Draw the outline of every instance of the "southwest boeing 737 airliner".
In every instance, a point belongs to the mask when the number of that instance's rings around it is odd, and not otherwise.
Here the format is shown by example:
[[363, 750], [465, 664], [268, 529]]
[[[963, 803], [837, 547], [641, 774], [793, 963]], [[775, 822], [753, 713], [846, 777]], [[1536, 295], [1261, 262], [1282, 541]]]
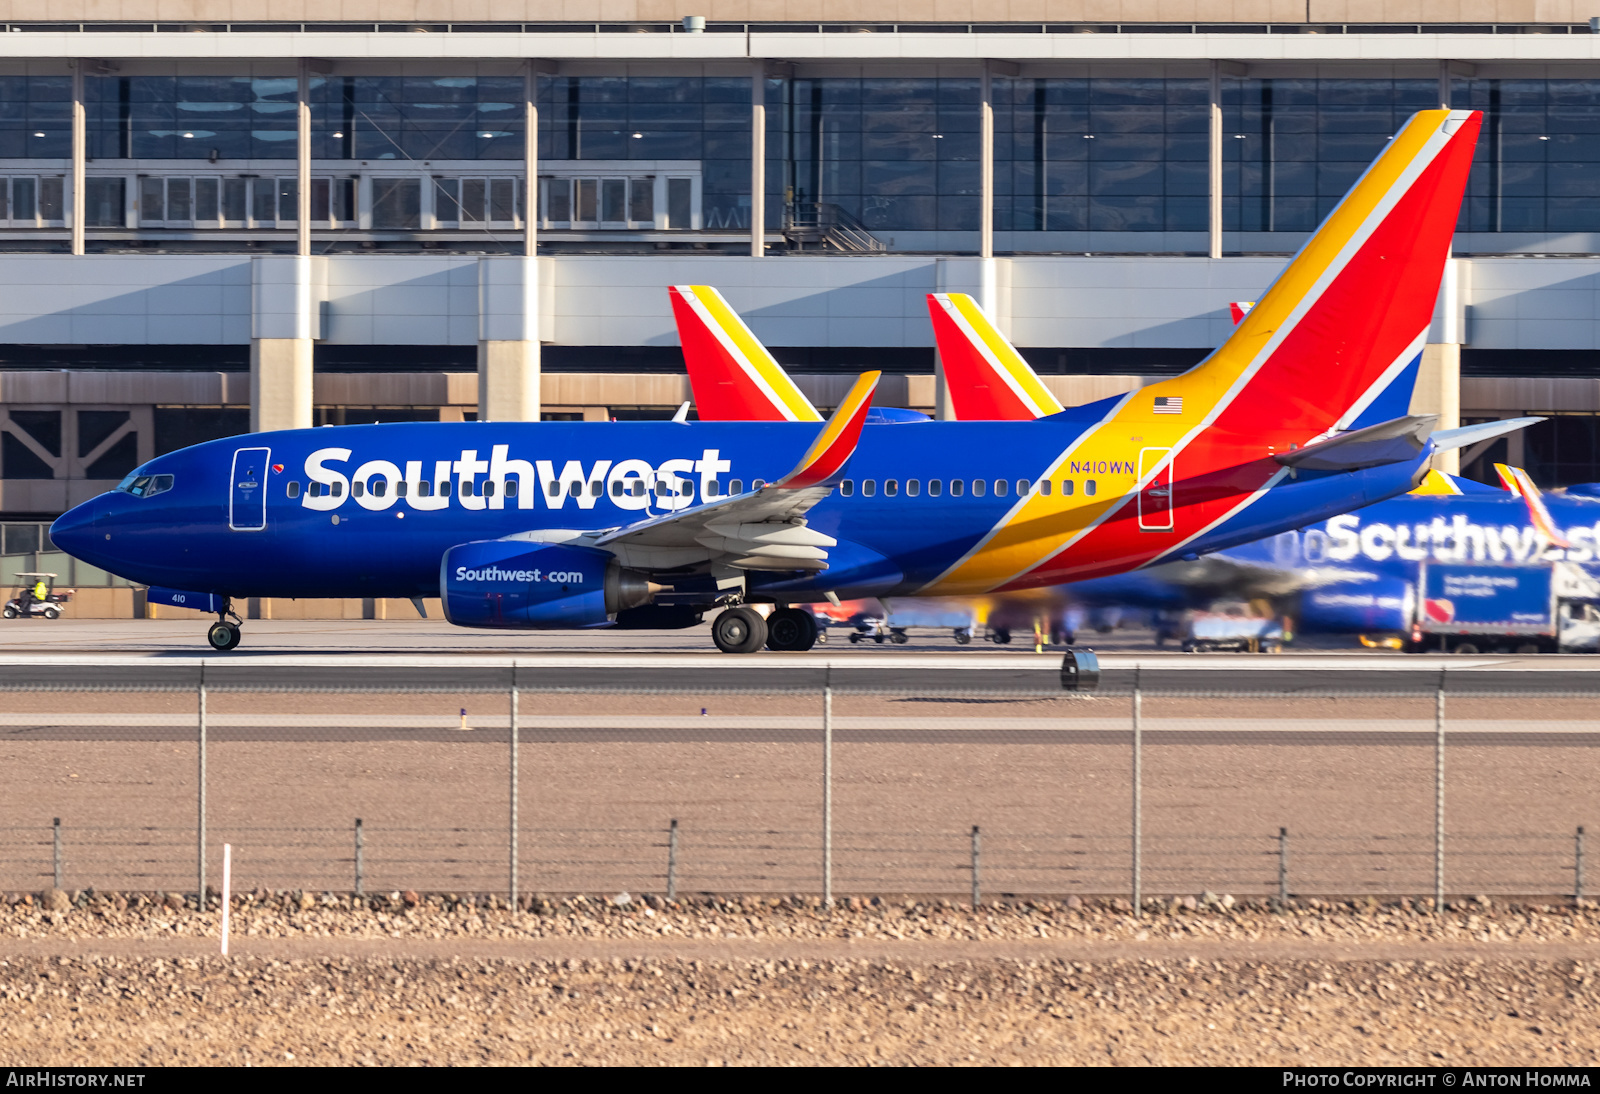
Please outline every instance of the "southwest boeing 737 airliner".
[[[211, 644], [229, 650], [240, 640], [230, 601], [238, 597], [442, 597], [451, 622], [480, 627], [682, 626], [719, 606], [712, 637], [727, 652], [809, 648], [817, 634], [811, 615], [788, 605], [843, 596], [968, 594], [1058, 584], [1201, 554], [1308, 524], [1403, 492], [1419, 479], [1432, 452], [1461, 441], [1405, 414], [1481, 121], [1477, 112], [1432, 110], [1411, 117], [1224, 344], [1194, 370], [1127, 395], [1023, 422], [937, 422], [862, 430], [877, 374], [865, 375], [828, 422], [394, 424], [286, 431], [211, 442], [150, 460], [118, 488], [66, 513], [51, 530], [59, 546], [88, 562], [152, 587], [152, 597], [217, 611]], [[765, 621], [748, 603], [779, 604]]]

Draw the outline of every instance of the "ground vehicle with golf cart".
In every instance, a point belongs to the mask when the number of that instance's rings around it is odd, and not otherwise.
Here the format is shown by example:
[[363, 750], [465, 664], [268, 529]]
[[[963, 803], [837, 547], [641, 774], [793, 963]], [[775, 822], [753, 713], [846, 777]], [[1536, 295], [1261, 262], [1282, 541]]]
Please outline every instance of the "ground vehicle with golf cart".
[[57, 573], [18, 573], [17, 578], [17, 594], [5, 604], [2, 613], [5, 619], [32, 618], [57, 619], [62, 613], [63, 608], [73, 598], [73, 590], [67, 589], [56, 591], [55, 584]]

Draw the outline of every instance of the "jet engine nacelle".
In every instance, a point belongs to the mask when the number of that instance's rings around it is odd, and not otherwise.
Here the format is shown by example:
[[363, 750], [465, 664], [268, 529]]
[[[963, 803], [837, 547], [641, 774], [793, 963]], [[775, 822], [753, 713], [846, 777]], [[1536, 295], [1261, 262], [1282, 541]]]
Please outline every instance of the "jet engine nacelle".
[[613, 555], [590, 547], [562, 545], [536, 546], [525, 541], [497, 540], [465, 543], [446, 551], [441, 565], [440, 588], [445, 615], [452, 624], [471, 627], [526, 629], [564, 629], [606, 625], [622, 610], [648, 603], [654, 591], [643, 575], [623, 569]]

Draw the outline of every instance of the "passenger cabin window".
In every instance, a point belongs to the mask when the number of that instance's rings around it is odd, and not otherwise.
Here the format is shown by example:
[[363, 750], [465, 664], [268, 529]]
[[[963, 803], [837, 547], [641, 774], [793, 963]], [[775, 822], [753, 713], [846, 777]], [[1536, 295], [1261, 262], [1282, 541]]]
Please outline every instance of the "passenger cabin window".
[[729, 495], [737, 495], [743, 493], [743, 484], [742, 480], [731, 480], [728, 486]]
[[301, 490], [301, 484], [297, 481], [290, 481], [287, 486], [287, 497], [291, 499], [299, 497]]
[[1009, 485], [1007, 481], [1002, 479], [996, 479], [993, 484], [995, 497], [1003, 497], [1007, 496], [1009, 489]]
[[985, 496], [986, 490], [986, 484], [984, 480], [972, 480], [972, 496], [977, 497], [981, 497]]
[[646, 493], [646, 482], [642, 479], [635, 479], [630, 485], [630, 490], [631, 496], [638, 497], [643, 497]]
[[486, 497], [491, 497], [495, 495], [496, 491], [496, 483], [492, 480], [485, 480], [482, 484], [482, 494]]
[[396, 482], [396, 495], [400, 497], [407, 496], [409, 484], [405, 480], [401, 480]]
[[897, 496], [899, 491], [899, 485], [898, 481], [893, 479], [884, 481], [884, 495], [890, 497]]
[[358, 480], [352, 484], [352, 496], [358, 498], [364, 496], [365, 490], [365, 484]]
[[386, 495], [387, 491], [387, 481], [382, 478], [375, 478], [370, 481], [369, 489], [372, 496], [377, 497], [382, 497]]
[[1052, 491], [1052, 485], [1051, 480], [1039, 480], [1038, 487], [1040, 493], [1045, 496], [1050, 496]]
[[621, 480], [613, 480], [611, 483], [611, 493], [613, 497], [619, 497], [623, 496], [624, 489], [624, 485]]
[[[504, 495], [508, 498], [517, 497], [519, 488], [519, 480], [506, 480], [504, 486]], [[596, 485], [596, 496], [600, 495], [601, 485], [597, 480]]]
[[861, 485], [862, 489], [862, 495], [865, 497], [871, 497], [876, 495], [876, 480], [863, 480]]
[[1090, 479], [1086, 479], [1084, 485], [1084, 494], [1087, 496], [1092, 496], [1096, 494], [1096, 480]]
[[943, 485], [942, 480], [934, 479], [928, 481], [928, 495], [931, 497], [940, 497]]
[[849, 497], [854, 496], [855, 486], [853, 480], [847, 480], [840, 481], [839, 488], [840, 496]]
[[1061, 494], [1064, 496], [1072, 496], [1074, 493], [1074, 481], [1069, 479], [1061, 481]]
[[559, 497], [561, 492], [561, 484], [556, 482], [552, 482], [548, 484], [547, 491], [549, 497], [554, 498]]
[[955, 497], [963, 496], [964, 492], [964, 481], [958, 479], [950, 481], [950, 496]]
[[[452, 482], [449, 480], [443, 480], [438, 485], [438, 496], [443, 497], [449, 497], [452, 492]], [[337, 494], [337, 490], [334, 492]]]
[[1028, 495], [1032, 489], [1033, 484], [1031, 480], [1018, 479], [1016, 483], [1017, 496], [1022, 497]]
[[432, 483], [425, 480], [417, 483], [417, 496], [422, 497], [427, 497], [432, 495]]
[[917, 497], [920, 493], [920, 480], [911, 479], [906, 481], [905, 486], [906, 495], [910, 497]]

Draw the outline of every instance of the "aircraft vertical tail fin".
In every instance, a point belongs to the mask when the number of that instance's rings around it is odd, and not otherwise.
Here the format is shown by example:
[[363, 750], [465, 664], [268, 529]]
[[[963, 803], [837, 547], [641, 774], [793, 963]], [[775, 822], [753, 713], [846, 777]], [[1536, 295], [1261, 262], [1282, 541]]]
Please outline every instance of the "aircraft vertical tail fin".
[[929, 293], [928, 303], [945, 380], [946, 396], [957, 420], [1031, 420], [1062, 411], [1062, 405], [971, 296], [959, 293]]
[[1520, 496], [1528, 508], [1531, 522], [1539, 535], [1554, 545], [1565, 548], [1572, 546], [1568, 539], [1560, 532], [1543, 499], [1542, 493], [1524, 469], [1496, 463], [1495, 469], [1506, 489]]
[[1196, 426], [1213, 424], [1244, 433], [1265, 426], [1303, 434], [1306, 442], [1329, 431], [1349, 428], [1380, 395], [1393, 402], [1410, 392], [1405, 374], [1421, 353], [1431, 321], [1481, 122], [1478, 111], [1422, 110], [1409, 119], [1218, 349], [1188, 373], [1144, 388], [1139, 397], [1156, 407], [1186, 406]]
[[820, 414], [715, 287], [703, 285], [676, 285], [668, 288], [695, 402], [701, 420], [730, 421], [823, 421]]

